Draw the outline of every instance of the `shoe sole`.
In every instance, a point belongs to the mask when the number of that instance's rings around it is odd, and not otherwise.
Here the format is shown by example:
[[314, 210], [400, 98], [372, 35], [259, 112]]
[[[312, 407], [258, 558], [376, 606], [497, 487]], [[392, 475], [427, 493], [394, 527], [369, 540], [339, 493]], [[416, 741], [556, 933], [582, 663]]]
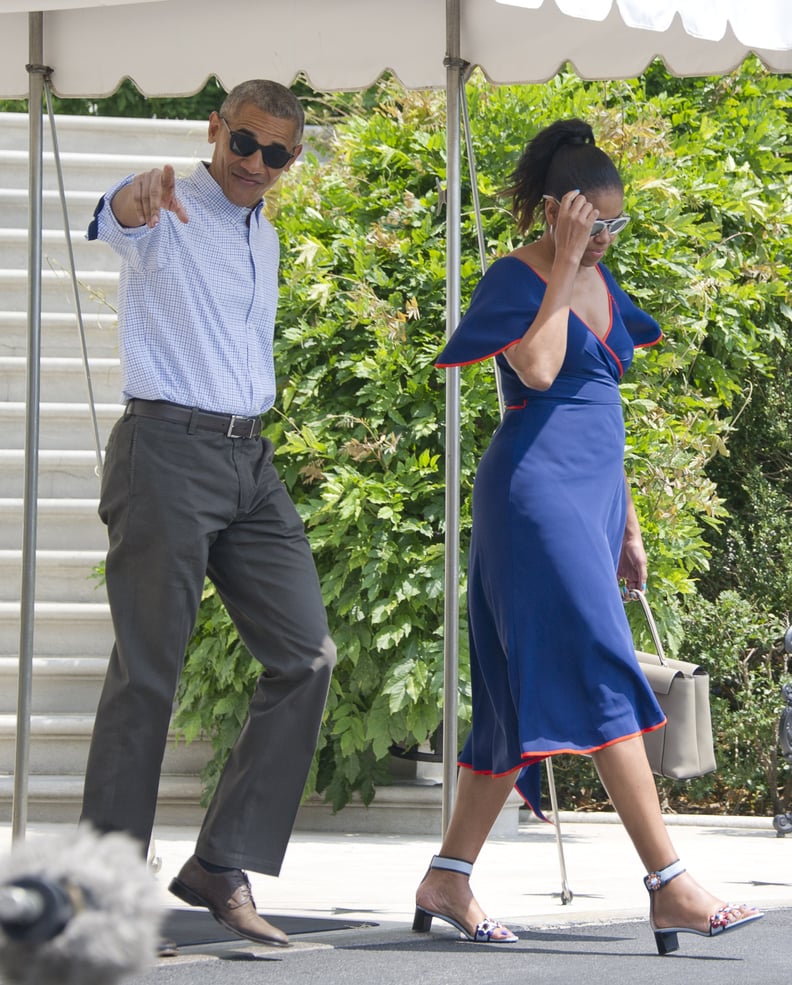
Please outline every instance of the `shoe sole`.
[[184, 902], [191, 906], [205, 908], [218, 923], [237, 937], [272, 946], [281, 947], [288, 947], [290, 942], [272, 938], [260, 937], [253, 937], [242, 934], [222, 918], [210, 903], [175, 877], [169, 885], [169, 891]]
[[[412, 930], [419, 933], [426, 933], [430, 932], [433, 918], [441, 920], [457, 929], [466, 941], [476, 944], [511, 944], [519, 942], [519, 938], [511, 932], [509, 937], [499, 938], [481, 938], [471, 935], [463, 926], [450, 916], [427, 910], [420, 906], [416, 906]], [[496, 922], [496, 926], [503, 930], [507, 929]]]
[[679, 947], [677, 934], [686, 933], [711, 939], [721, 936], [725, 933], [737, 930], [763, 917], [765, 913], [757, 912], [724, 926], [716, 931], [711, 930], [707, 932], [684, 927], [664, 928], [652, 928], [659, 956], [663, 956], [677, 951]]

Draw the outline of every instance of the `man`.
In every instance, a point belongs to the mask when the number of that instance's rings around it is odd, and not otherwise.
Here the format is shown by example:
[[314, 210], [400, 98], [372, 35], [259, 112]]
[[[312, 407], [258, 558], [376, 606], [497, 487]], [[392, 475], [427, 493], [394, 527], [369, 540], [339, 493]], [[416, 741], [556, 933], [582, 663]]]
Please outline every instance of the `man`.
[[276, 397], [272, 347], [278, 288], [279, 245], [275, 231], [262, 213], [262, 198], [299, 156], [304, 122], [302, 108], [290, 90], [270, 81], [252, 80], [235, 87], [209, 121], [210, 164], [200, 163], [189, 177], [177, 180], [170, 166], [125, 178], [99, 201], [87, 238], [104, 240], [123, 258], [119, 286], [119, 335], [125, 411], [108, 440], [99, 511], [109, 530], [106, 582], [116, 637], [99, 706], [88, 760], [82, 818], [101, 831], [126, 830], [147, 846], [152, 832], [160, 772], [174, 696], [206, 575], [212, 579], [248, 649], [263, 665], [247, 718], [218, 784], [192, 855], [169, 888], [190, 905], [207, 907], [219, 922], [248, 940], [286, 945], [287, 935], [258, 916], [244, 869], [278, 876], [315, 748], [335, 657], [315, 567], [301, 521], [272, 464], [273, 445], [261, 436], [261, 417]]

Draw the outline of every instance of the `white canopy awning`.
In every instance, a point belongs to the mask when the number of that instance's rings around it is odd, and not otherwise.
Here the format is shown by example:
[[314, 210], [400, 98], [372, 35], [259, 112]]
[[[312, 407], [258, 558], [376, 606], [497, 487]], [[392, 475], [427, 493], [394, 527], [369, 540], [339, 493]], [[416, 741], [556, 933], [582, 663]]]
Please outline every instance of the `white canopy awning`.
[[[147, 96], [187, 95], [197, 92], [212, 74], [227, 88], [247, 78], [265, 76], [289, 85], [301, 71], [318, 90], [364, 88], [389, 69], [409, 88], [445, 86], [446, 0], [222, 0], [139, 0], [123, 3], [118, 0], [40, 0], [30, 3], [7, 0], [0, 5], [0, 97], [25, 99], [29, 88], [25, 66], [28, 37], [28, 11], [44, 10], [44, 63], [53, 67], [52, 84], [57, 95], [102, 97], [113, 92], [128, 75]], [[678, 75], [722, 74], [734, 70], [752, 50], [774, 72], [792, 72], [792, 14], [788, 0], [619, 0], [462, 0], [460, 7], [460, 55], [466, 62], [479, 67], [495, 83], [541, 82], [551, 77], [568, 61], [581, 77], [595, 79], [635, 77], [656, 57], [662, 58], [671, 72]]]

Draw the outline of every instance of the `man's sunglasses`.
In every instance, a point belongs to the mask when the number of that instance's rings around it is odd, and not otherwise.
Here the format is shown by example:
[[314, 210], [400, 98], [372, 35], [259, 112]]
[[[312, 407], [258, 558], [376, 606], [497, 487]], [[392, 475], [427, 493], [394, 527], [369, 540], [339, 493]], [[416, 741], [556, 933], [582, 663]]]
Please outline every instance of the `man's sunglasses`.
[[[608, 231], [609, 235], [614, 236], [621, 232], [630, 221], [630, 217], [626, 215], [622, 215], [613, 219], [598, 219], [593, 222], [590, 234], [591, 237], [595, 237], [604, 230]], [[560, 201], [554, 196], [546, 194], [541, 197], [546, 200], [551, 200], [560, 205]]]
[[233, 154], [242, 157], [249, 157], [260, 151], [265, 165], [276, 170], [284, 168], [295, 155], [280, 144], [261, 145], [250, 135], [246, 133], [232, 130], [225, 118], [221, 118], [229, 132], [229, 145]]

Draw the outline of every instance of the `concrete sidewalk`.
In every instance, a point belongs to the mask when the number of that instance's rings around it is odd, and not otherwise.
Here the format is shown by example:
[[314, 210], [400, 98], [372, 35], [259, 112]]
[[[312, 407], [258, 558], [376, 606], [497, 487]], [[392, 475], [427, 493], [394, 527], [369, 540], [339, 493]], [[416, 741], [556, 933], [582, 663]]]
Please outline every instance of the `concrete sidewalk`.
[[[567, 906], [562, 903], [562, 879], [553, 826], [533, 820], [522, 821], [515, 837], [486, 843], [471, 880], [474, 892], [491, 916], [518, 927], [555, 927], [646, 919], [649, 899], [642, 883], [643, 870], [626, 835], [613, 814], [560, 814], [568, 884], [574, 898]], [[258, 909], [276, 918], [278, 914], [335, 917], [374, 922], [383, 933], [409, 931], [412, 921], [415, 889], [439, 843], [439, 837], [295, 832], [279, 879], [249, 873]], [[667, 822], [680, 857], [700, 882], [725, 900], [752, 902], [766, 909], [792, 907], [792, 837], [777, 838], [770, 819], [669, 816]], [[195, 829], [159, 827], [156, 832], [156, 851], [163, 864], [158, 878], [164, 905], [175, 908], [184, 905], [166, 891], [169, 881], [194, 850]], [[28, 842], [66, 832], [64, 825], [30, 824], [27, 833]], [[331, 946], [347, 933], [310, 934], [310, 941]], [[187, 949], [192, 960], [210, 956], [225, 944]], [[0, 852], [10, 850], [10, 828], [0, 827]], [[456, 936], [454, 929], [436, 921], [435, 931]]]
[[[643, 871], [630, 842], [614, 814], [561, 814], [561, 825], [568, 886], [574, 897], [569, 905], [562, 904], [562, 878], [554, 827], [534, 820], [521, 822], [517, 838], [487, 842], [472, 875], [472, 887], [485, 909], [495, 918], [523, 925], [549, 925], [646, 917], [649, 899], [642, 881]], [[438, 850], [439, 838], [372, 835], [335, 835], [295, 833], [279, 879], [250, 875], [258, 907], [270, 913], [342, 913], [351, 918], [411, 926], [414, 909], [414, 892], [433, 854]], [[792, 906], [792, 838], [777, 838], [770, 820], [687, 817], [667, 821], [680, 857], [700, 882], [725, 899], [771, 907]], [[162, 858], [162, 888], [193, 850], [194, 832], [161, 830], [157, 836], [157, 852]]]

